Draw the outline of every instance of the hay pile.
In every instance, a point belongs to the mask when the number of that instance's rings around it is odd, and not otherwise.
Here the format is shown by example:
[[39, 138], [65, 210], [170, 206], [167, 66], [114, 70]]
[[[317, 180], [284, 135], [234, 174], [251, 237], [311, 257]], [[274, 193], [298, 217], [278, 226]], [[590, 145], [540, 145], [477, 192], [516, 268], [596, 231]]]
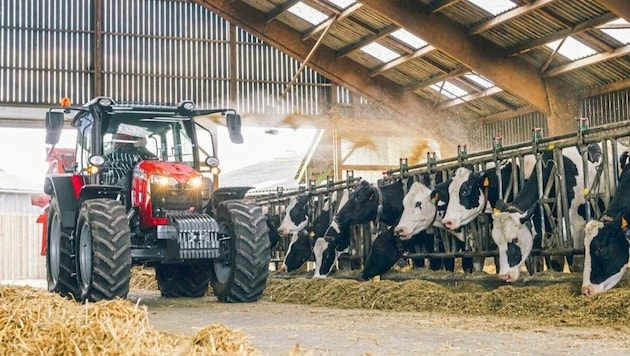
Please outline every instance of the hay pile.
[[270, 278], [263, 296], [264, 300], [282, 303], [306, 304], [316, 306], [339, 308], [377, 309], [404, 312], [434, 312], [463, 315], [497, 315], [515, 318], [542, 320], [549, 324], [560, 326], [606, 326], [626, 329], [630, 323], [630, 288], [617, 288], [592, 298], [583, 297], [580, 293], [580, 285], [578, 281], [560, 283], [545, 287], [519, 287], [507, 285], [488, 291], [472, 283], [461, 284], [456, 287], [447, 287], [429, 281], [413, 280], [398, 282], [383, 280], [376, 282], [360, 282], [352, 280], [328, 279], [296, 279], [286, 280]]
[[155, 268], [146, 268], [139, 266], [134, 266], [131, 270], [130, 289], [139, 290], [157, 290], [158, 288], [157, 281], [155, 275]]
[[205, 355], [249, 355], [258, 353], [240, 332], [234, 332], [219, 324], [209, 326], [199, 331], [191, 338], [176, 334], [155, 331], [149, 324], [146, 307], [137, 306], [128, 301], [122, 300], [105, 301], [88, 304], [79, 304], [50, 293], [29, 287], [0, 286], [0, 354], [5, 355], [38, 354], [80, 355], [85, 354], [114, 355], [123, 354], [146, 355], [182, 355], [186, 354]]

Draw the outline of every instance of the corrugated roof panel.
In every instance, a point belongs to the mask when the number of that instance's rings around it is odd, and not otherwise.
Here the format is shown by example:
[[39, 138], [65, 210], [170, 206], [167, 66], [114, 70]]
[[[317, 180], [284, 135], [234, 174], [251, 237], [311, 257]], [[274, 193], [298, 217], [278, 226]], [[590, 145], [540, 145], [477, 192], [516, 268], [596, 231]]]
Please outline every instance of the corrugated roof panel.
[[462, 64], [444, 52], [437, 50], [432, 51], [424, 57], [424, 60], [429, 61], [436, 64], [440, 66], [446, 70], [454, 70], [458, 68], [462, 67]]
[[352, 17], [353, 17], [359, 22], [363, 23], [373, 29], [377, 29], [389, 27], [392, 24], [390, 20], [383, 16], [370, 9], [366, 6], [362, 6], [362, 7], [352, 13]]
[[595, 1], [591, 0], [566, 0], [562, 1], [554, 2], [544, 8], [551, 14], [555, 15], [566, 22], [570, 25], [574, 25], [609, 12], [606, 8]]
[[414, 82], [413, 78], [411, 77], [407, 74], [397, 70], [390, 70], [383, 72], [381, 75], [386, 78], [404, 87], [408, 86], [409, 85]]
[[[332, 25], [332, 27], [323, 41], [323, 44], [335, 50], [338, 50], [347, 46], [350, 44], [356, 43], [367, 37], [373, 35], [373, 33], [364, 27], [359, 25], [350, 18], [345, 18]], [[319, 37], [319, 33], [316, 37]]]
[[526, 15], [517, 17], [513, 20], [480, 33], [480, 35], [501, 47], [505, 49], [512, 47], [525, 42], [532, 38], [540, 38], [545, 36], [565, 29], [562, 25], [549, 21], [548, 17], [538, 12], [533, 12]]
[[433, 77], [444, 74], [444, 72], [429, 62], [421, 58], [415, 58], [400, 65], [393, 69], [401, 72], [412, 77], [410, 81], [422, 81], [427, 80]]

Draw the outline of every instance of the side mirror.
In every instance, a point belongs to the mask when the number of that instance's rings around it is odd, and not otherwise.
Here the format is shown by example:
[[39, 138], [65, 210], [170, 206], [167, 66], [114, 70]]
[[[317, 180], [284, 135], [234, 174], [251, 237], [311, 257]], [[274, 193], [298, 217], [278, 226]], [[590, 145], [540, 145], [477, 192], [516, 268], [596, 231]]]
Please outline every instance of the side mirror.
[[45, 125], [46, 131], [46, 144], [51, 145], [56, 145], [59, 141], [61, 133], [63, 128], [64, 122], [64, 114], [61, 112], [52, 112], [50, 111], [46, 113]]
[[226, 116], [226, 124], [229, 134], [231, 142], [237, 144], [241, 144], [244, 142], [243, 137], [241, 131], [241, 119], [240, 115], [236, 114], [231, 114], [227, 113]]

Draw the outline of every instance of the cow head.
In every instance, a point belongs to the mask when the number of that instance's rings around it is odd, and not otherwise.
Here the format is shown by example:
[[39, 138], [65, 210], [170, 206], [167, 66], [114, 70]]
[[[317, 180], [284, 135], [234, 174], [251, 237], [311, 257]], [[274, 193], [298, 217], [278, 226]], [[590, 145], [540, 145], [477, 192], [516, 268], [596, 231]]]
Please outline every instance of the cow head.
[[312, 255], [314, 241], [305, 230], [295, 233], [293, 233], [291, 239], [287, 252], [284, 258], [283, 265], [287, 272], [291, 272], [300, 268]]
[[370, 250], [363, 269], [361, 273], [361, 279], [368, 280], [378, 275], [386, 273], [403, 256], [397, 244], [396, 238], [390, 229], [389, 229], [379, 231], [375, 239], [372, 243]]
[[437, 212], [437, 199], [432, 199], [432, 191], [423, 184], [419, 182], [415, 182], [403, 199], [404, 210], [399, 222], [394, 231], [395, 234], [399, 235], [402, 240], [407, 240], [418, 233], [431, 227], [436, 220]]
[[515, 210], [503, 209], [505, 211], [495, 212], [493, 215], [492, 237], [498, 248], [499, 254], [499, 278], [507, 282], [513, 282], [519, 279], [521, 265], [525, 263], [530, 254], [534, 244], [535, 233], [532, 223], [527, 224], [531, 219], [532, 214], [537, 205], [534, 205], [532, 209], [528, 212], [520, 212]]
[[456, 171], [448, 190], [449, 192], [449, 200], [445, 214], [442, 222], [447, 229], [455, 230], [471, 222], [486, 209], [486, 197], [482, 190], [489, 177], [483, 173], [474, 173], [465, 167], [459, 167]]
[[582, 293], [589, 297], [608, 290], [615, 286], [621, 279], [625, 272], [629, 257], [629, 253], [628, 249], [629, 245], [628, 239], [630, 234], [628, 227], [628, 218], [620, 214], [611, 221], [604, 222], [592, 220], [588, 222], [585, 228], [585, 257], [583, 274]]
[[350, 233], [350, 226], [342, 227], [335, 221], [333, 221], [323, 237], [317, 238], [313, 247], [313, 251], [315, 258], [315, 267], [314, 278], [326, 278], [331, 271], [337, 260], [340, 255], [349, 251]]
[[303, 195], [290, 198], [289, 205], [288, 205], [285, 216], [277, 231], [282, 235], [287, 235], [299, 232], [307, 227], [310, 205], [310, 195]]
[[379, 204], [382, 204], [382, 198], [376, 188], [366, 181], [361, 181], [360, 185], [350, 195], [347, 202], [339, 209], [335, 217], [335, 219], [339, 224], [344, 226], [365, 223], [376, 219]]

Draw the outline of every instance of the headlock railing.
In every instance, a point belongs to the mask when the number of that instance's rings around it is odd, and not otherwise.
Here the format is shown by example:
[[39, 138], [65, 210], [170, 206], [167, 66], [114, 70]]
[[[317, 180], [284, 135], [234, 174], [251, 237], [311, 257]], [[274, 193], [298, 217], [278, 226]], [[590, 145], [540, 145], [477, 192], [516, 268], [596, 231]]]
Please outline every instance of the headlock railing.
[[[584, 190], [574, 194], [582, 194], [587, 202], [583, 209], [586, 221], [599, 218], [614, 196], [621, 168], [619, 158], [626, 148], [619, 140], [630, 138], [630, 121], [625, 121], [589, 128], [587, 119], [579, 119], [577, 132], [545, 138], [541, 128], [532, 129], [531, 141], [503, 147], [501, 136], [493, 137], [490, 149], [469, 154], [464, 146], [459, 144], [457, 156], [438, 160], [430, 152], [425, 163], [410, 166], [404, 158], [400, 159], [399, 168], [386, 171], [378, 184], [382, 186], [389, 184], [395, 180], [402, 179], [406, 188], [416, 181], [424, 181], [427, 176], [431, 187], [440, 182], [452, 178], [458, 168], [465, 167], [475, 172], [494, 168], [499, 182], [499, 198], [509, 204], [519, 192], [530, 175], [538, 176], [537, 207], [543, 232], [541, 248], [532, 250], [531, 256], [544, 256], [559, 255], [566, 256], [570, 264], [574, 257], [584, 254], [583, 236], [571, 236], [569, 209], [570, 202], [566, 192], [566, 175], [561, 151], [575, 147], [581, 160], [583, 174]], [[453, 232], [442, 229], [433, 229], [435, 252], [411, 251], [405, 255], [410, 259], [475, 257], [478, 261], [488, 257], [496, 257], [498, 253], [491, 236], [492, 224], [492, 214], [487, 212], [481, 214], [473, 221], [462, 228], [465, 238], [465, 248], [459, 248]], [[310, 194], [312, 205], [311, 219], [321, 212], [322, 203], [335, 192], [347, 189], [351, 191], [360, 183], [360, 178], [355, 178], [348, 171], [348, 179], [338, 182], [328, 181], [319, 186], [311, 185], [292, 191], [279, 190], [256, 196], [257, 204], [268, 207], [268, 214], [283, 216], [290, 198], [297, 195]], [[359, 229], [353, 229], [350, 258], [365, 261], [375, 229], [370, 229], [371, 224], [367, 224]], [[551, 173], [547, 182], [542, 180], [543, 164], [542, 155], [546, 152], [552, 152], [553, 158]], [[520, 169], [513, 169], [506, 184], [499, 170], [509, 162]], [[288, 240], [282, 240], [276, 250], [275, 261], [282, 261], [282, 253], [286, 251]], [[588, 172], [595, 164], [594, 175]], [[532, 168], [526, 162], [536, 162]]]

